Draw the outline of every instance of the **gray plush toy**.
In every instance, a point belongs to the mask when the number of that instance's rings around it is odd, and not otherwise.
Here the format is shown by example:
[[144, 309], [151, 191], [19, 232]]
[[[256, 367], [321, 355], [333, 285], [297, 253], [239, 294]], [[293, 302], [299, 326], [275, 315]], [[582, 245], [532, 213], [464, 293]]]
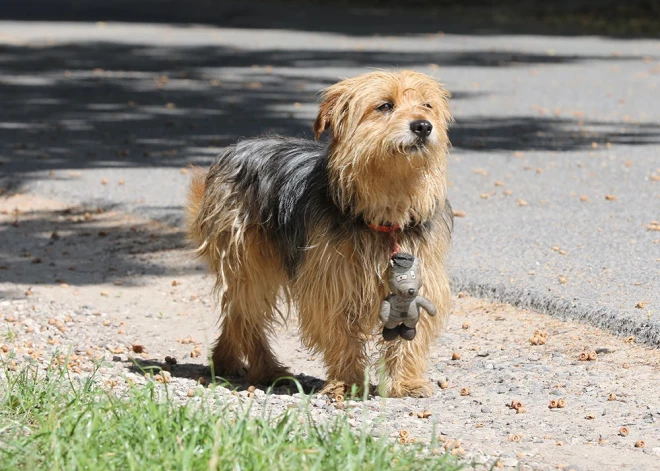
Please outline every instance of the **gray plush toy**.
[[395, 340], [399, 335], [406, 340], [413, 340], [416, 334], [416, 326], [419, 320], [420, 306], [432, 316], [436, 315], [437, 309], [430, 300], [418, 294], [420, 288], [422, 284], [421, 273], [419, 266], [419, 260], [410, 254], [398, 252], [392, 255], [390, 262], [389, 278], [388, 279], [391, 293], [381, 304], [380, 318], [385, 323], [382, 334], [385, 341]]

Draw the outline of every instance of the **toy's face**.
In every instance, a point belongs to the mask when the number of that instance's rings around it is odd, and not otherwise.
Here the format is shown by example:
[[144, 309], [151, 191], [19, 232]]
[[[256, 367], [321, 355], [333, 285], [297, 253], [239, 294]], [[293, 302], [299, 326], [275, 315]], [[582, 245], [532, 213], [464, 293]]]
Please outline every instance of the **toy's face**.
[[418, 295], [419, 290], [422, 284], [421, 277], [421, 272], [419, 266], [419, 261], [415, 260], [410, 268], [406, 268], [395, 266], [390, 268], [389, 285], [391, 292], [401, 297], [412, 298]]

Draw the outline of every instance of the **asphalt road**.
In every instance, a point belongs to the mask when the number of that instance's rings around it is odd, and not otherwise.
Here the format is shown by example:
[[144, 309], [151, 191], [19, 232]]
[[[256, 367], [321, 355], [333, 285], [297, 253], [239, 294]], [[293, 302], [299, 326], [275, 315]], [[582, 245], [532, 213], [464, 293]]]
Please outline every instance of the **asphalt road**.
[[[27, 192], [69, 202], [115, 207], [180, 225], [190, 163], [208, 165], [221, 148], [238, 138], [272, 132], [310, 137], [318, 90], [340, 79], [376, 68], [411, 68], [437, 76], [453, 94], [452, 108], [457, 121], [451, 132], [451, 202], [465, 216], [456, 220], [450, 270], [457, 289], [592, 323], [660, 346], [660, 234], [651, 221], [660, 221], [660, 40], [498, 33], [434, 27], [431, 20], [419, 17], [419, 35], [414, 17], [388, 14], [369, 12], [369, 25], [382, 25], [381, 34], [364, 34], [354, 13], [349, 27], [341, 22], [341, 12], [310, 8], [285, 13], [246, 8], [212, 25], [76, 21], [0, 21], [0, 189]], [[319, 14], [339, 17], [337, 21], [318, 22]]]

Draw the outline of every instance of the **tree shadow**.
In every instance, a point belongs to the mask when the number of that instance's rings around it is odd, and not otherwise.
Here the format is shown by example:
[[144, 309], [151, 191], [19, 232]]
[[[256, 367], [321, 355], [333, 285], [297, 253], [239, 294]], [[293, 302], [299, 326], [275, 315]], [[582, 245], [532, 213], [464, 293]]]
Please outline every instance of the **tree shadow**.
[[110, 0], [103, 2], [90, 0], [4, 0], [0, 6], [0, 17], [13, 20], [34, 21], [108, 21], [186, 24], [202, 24], [233, 28], [258, 29], [283, 29], [301, 31], [338, 33], [351, 36], [436, 34], [440, 31], [453, 34], [494, 35], [506, 34], [545, 35], [571, 35], [599, 34], [615, 37], [658, 37], [660, 30], [657, 19], [660, 9], [654, 2], [647, 0], [635, 0], [624, 2], [593, 0], [553, 1], [548, 2], [503, 0], [498, 1], [478, 0], [458, 2], [449, 0], [417, 0], [404, 3], [392, 0], [337, 0], [330, 2], [314, 2], [300, 0], [278, 1], [230, 2], [219, 0], [187, 0], [184, 4], [178, 0]]
[[[225, 47], [103, 43], [99, 42], [36, 47], [0, 46], [0, 100], [4, 105], [0, 122], [0, 188], [17, 190], [30, 178], [43, 178], [45, 172], [65, 169], [182, 167], [192, 163], [207, 165], [223, 147], [243, 137], [272, 133], [310, 137], [318, 91], [340, 78], [318, 72], [318, 67], [387, 68], [393, 65], [404, 67], [515, 67], [519, 64], [569, 64], [584, 61], [610, 61], [612, 56], [543, 55], [521, 52], [469, 51], [417, 52], [323, 50], [243, 50]], [[640, 145], [658, 142], [658, 124], [605, 123], [553, 118], [548, 116], [494, 118], [485, 116], [481, 118], [459, 119], [450, 132], [454, 147], [476, 150], [579, 149], [593, 142], [617, 142]], [[477, 99], [488, 93], [460, 89], [453, 90], [455, 101]], [[622, 56], [616, 60], [638, 60], [638, 56]]]
[[[145, 221], [116, 212], [109, 208], [100, 208], [82, 205], [61, 210], [40, 210], [23, 213], [12, 211], [0, 216], [0, 282], [34, 285], [45, 284], [65, 284], [75, 286], [106, 283], [113, 283], [128, 286], [139, 284], [141, 278], [135, 275], [154, 275], [161, 276], [171, 273], [171, 269], [161, 265], [154, 256], [160, 252], [184, 248], [185, 236], [182, 230], [153, 221]], [[194, 265], [183, 269], [192, 272], [198, 270]]]

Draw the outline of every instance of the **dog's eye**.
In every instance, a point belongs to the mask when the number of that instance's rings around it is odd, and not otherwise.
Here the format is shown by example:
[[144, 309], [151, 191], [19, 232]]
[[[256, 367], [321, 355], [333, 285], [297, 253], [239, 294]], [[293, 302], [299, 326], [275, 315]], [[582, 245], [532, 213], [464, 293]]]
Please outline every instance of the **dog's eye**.
[[397, 282], [398, 281], [406, 280], [407, 279], [407, 275], [398, 275], [396, 278]]
[[411, 279], [415, 279], [416, 276], [414, 271], [412, 271], [410, 272], [411, 278]]
[[389, 102], [385, 102], [387, 103], [384, 103], [377, 108], [378, 111], [383, 112], [390, 112], [392, 111], [394, 107], [393, 103]]
[[424, 103], [423, 106], [429, 109], [433, 109], [433, 106], [429, 103]]

